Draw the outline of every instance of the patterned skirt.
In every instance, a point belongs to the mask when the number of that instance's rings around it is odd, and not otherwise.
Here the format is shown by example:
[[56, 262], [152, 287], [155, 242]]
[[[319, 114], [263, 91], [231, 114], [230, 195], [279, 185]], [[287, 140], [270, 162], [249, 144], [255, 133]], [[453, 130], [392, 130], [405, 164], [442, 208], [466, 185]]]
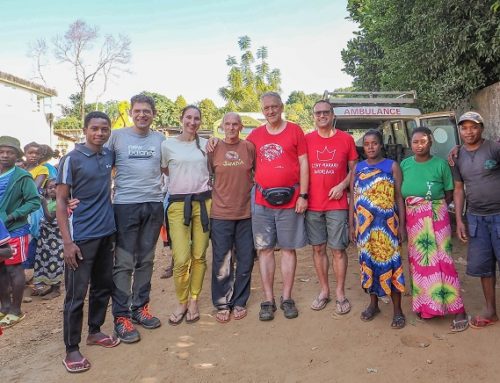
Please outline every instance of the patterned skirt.
[[451, 227], [446, 202], [442, 200], [429, 201], [419, 197], [408, 197], [405, 202], [406, 206], [406, 220], [408, 231], [408, 251], [410, 266], [410, 273], [412, 280], [412, 308], [415, 313], [419, 313], [422, 318], [429, 318], [451, 314], [456, 314], [464, 312], [464, 307], [460, 292], [459, 278], [452, 259]]
[[58, 285], [64, 280], [64, 269], [63, 244], [57, 223], [54, 219], [52, 223], [42, 220], [40, 226], [40, 235], [37, 242], [34, 270], [34, 281], [35, 285], [39, 284], [52, 285]]

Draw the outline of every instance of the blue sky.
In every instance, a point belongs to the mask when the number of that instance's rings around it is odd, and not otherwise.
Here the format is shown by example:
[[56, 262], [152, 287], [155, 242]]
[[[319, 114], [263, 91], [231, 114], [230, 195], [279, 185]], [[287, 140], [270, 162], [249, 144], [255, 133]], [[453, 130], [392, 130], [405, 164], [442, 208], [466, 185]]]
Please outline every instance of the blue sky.
[[[251, 36], [253, 50], [261, 46], [268, 46], [270, 66], [281, 69], [283, 95], [285, 99], [292, 90], [321, 93], [326, 89], [348, 86], [351, 80], [341, 69], [340, 53], [356, 26], [346, 19], [345, 0], [282, 0], [250, 1], [170, 0], [128, 1], [103, 0], [69, 1], [0, 0], [0, 6], [4, 14], [0, 31], [0, 70], [25, 78], [33, 78], [32, 62], [26, 55], [29, 43], [41, 37], [51, 40], [55, 35], [64, 33], [70, 23], [79, 18], [90, 24], [99, 26], [101, 34], [127, 34], [132, 41], [131, 73], [125, 73], [111, 83], [103, 99], [127, 99], [133, 94], [143, 90], [156, 91], [173, 99], [181, 93], [190, 103], [209, 97], [221, 106], [223, 102], [217, 95], [218, 88], [225, 85], [228, 71], [225, 61], [228, 55], [238, 55], [237, 38], [243, 35]], [[68, 95], [75, 91], [70, 68], [57, 63], [52, 59], [46, 69], [48, 85], [56, 88], [60, 94], [58, 102], [64, 103]], [[96, 85], [89, 95], [98, 94], [101, 89]]]

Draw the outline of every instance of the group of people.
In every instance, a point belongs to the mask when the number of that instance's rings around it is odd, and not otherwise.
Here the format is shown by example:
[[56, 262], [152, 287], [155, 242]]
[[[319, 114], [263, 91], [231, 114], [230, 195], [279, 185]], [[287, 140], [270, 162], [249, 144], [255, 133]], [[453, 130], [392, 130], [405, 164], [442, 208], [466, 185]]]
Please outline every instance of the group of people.
[[[500, 144], [483, 138], [484, 123], [480, 115], [471, 111], [458, 119], [463, 145], [455, 151], [453, 172], [444, 160], [431, 155], [432, 133], [425, 127], [413, 129], [410, 146], [415, 154], [399, 164], [384, 157], [382, 133], [374, 129], [361, 138], [366, 159], [360, 163], [353, 136], [335, 128], [332, 105], [323, 99], [313, 106], [314, 131], [305, 135], [300, 126], [282, 119], [283, 103], [278, 93], [270, 92], [261, 95], [261, 108], [267, 123], [253, 130], [245, 140], [239, 139], [243, 121], [237, 113], [226, 113], [221, 122], [225, 139], [204, 139], [197, 134], [203, 117], [199, 108], [190, 104], [181, 113], [182, 134], [167, 139], [150, 128], [156, 113], [154, 100], [145, 95], [132, 96], [130, 113], [134, 126], [112, 131], [108, 115], [91, 111], [84, 120], [85, 141], [61, 159], [56, 180], [56, 215], [63, 246], [65, 266], [64, 340], [66, 347], [65, 368], [70, 372], [88, 371], [91, 363], [80, 352], [84, 302], [89, 289], [88, 331], [87, 344], [109, 347], [141, 340], [136, 325], [153, 330], [162, 324], [149, 308], [154, 252], [161, 228], [165, 226], [164, 244], [171, 247], [173, 258], [172, 272], [177, 302], [168, 320], [169, 325], [191, 324], [201, 319], [198, 304], [206, 269], [206, 251], [211, 239], [213, 252], [211, 286], [212, 299], [218, 323], [244, 319], [247, 313], [252, 271], [257, 252], [263, 295], [259, 313], [260, 321], [273, 321], [278, 305], [288, 320], [300, 315], [292, 295], [296, 268], [296, 249], [312, 244], [312, 258], [321, 289], [310, 305], [313, 310], [323, 310], [332, 299], [328, 277], [331, 252], [336, 281], [334, 310], [341, 316], [351, 311], [351, 303], [345, 293], [347, 250], [350, 238], [358, 248], [362, 288], [370, 295], [370, 303], [361, 314], [362, 321], [370, 321], [379, 313], [378, 298], [392, 297], [394, 309], [391, 328], [402, 329], [407, 321], [400, 305], [405, 286], [401, 253], [402, 242], [408, 237], [412, 309], [422, 320], [453, 313], [452, 332], [485, 327], [498, 321], [495, 304], [495, 269], [500, 257], [500, 245], [497, 231], [500, 224]], [[27, 215], [40, 208], [35, 182], [38, 178], [13, 165], [22, 152], [16, 139], [0, 136], [0, 257], [6, 260], [0, 264], [0, 281], [11, 281], [12, 295], [2, 283], [2, 308], [17, 309], [15, 290], [16, 229], [26, 224]], [[469, 243], [467, 274], [481, 278], [486, 301], [485, 312], [468, 320], [460, 293], [459, 279], [451, 257], [451, 229], [447, 206], [454, 199], [458, 236]], [[274, 291], [277, 249], [281, 249], [282, 290], [277, 304]], [[114, 322], [114, 335], [101, 333], [110, 297]], [[467, 229], [461, 215], [467, 200]], [[16, 174], [15, 178], [2, 182], [8, 174]], [[20, 197], [28, 189], [32, 199]], [[9, 188], [22, 181], [23, 187]]]

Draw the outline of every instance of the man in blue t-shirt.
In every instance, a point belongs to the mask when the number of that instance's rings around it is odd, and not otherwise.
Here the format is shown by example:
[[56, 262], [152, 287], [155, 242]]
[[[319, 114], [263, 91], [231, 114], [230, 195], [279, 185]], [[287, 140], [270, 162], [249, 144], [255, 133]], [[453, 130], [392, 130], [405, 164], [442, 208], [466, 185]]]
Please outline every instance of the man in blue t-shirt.
[[[66, 356], [63, 363], [68, 372], [81, 372], [90, 369], [90, 363], [79, 351], [83, 318], [83, 305], [90, 284], [88, 319], [89, 328], [86, 345], [98, 345], [108, 348], [116, 346], [120, 343], [119, 339], [101, 332], [113, 286], [112, 279], [115, 224], [111, 200], [111, 173], [114, 162], [114, 153], [103, 146], [111, 134], [111, 123], [109, 117], [101, 112], [91, 112], [85, 117], [83, 130], [86, 138], [85, 144], [76, 144], [74, 149], [61, 160], [57, 182], [57, 208], [56, 213], [64, 246], [66, 296], [64, 306], [64, 341], [66, 348]], [[78, 200], [78, 205], [69, 216], [68, 211], [68, 202], [70, 198]]]
[[[499, 320], [496, 309], [496, 297], [495, 289], [497, 264], [500, 264], [500, 240], [499, 236], [500, 220], [500, 144], [491, 140], [483, 138], [484, 125], [482, 116], [475, 112], [467, 112], [459, 118], [459, 131], [463, 144], [459, 150], [453, 171], [455, 184], [454, 197], [457, 228], [457, 235], [464, 243], [468, 243], [467, 267], [466, 271], [468, 275], [480, 278], [486, 305], [482, 313], [470, 319], [470, 327], [475, 328], [483, 328], [494, 323]], [[465, 198], [467, 202], [467, 229], [464, 223], [462, 215]]]

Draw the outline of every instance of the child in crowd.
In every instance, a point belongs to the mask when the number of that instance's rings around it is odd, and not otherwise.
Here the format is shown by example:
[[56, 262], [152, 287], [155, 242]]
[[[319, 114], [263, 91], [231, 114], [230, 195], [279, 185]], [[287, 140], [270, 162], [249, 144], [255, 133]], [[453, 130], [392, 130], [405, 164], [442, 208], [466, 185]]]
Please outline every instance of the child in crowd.
[[49, 175], [48, 176], [49, 179], [55, 179], [57, 176], [57, 168], [53, 165], [48, 162], [55, 157], [53, 156], [55, 156], [54, 152], [50, 146], [45, 144], [42, 144], [41, 146], [40, 144], [41, 152], [40, 164], [46, 167], [48, 171]]
[[[74, 149], [61, 160], [57, 182], [56, 200], [56, 215], [64, 245], [65, 275], [65, 283], [66, 293], [64, 305], [64, 341], [66, 348], [66, 356], [63, 363], [67, 371], [71, 373], [83, 372], [91, 367], [90, 363], [79, 351], [83, 321], [83, 306], [89, 289], [88, 329], [87, 345], [97, 345], [108, 348], [118, 345], [120, 340], [101, 332], [113, 286], [113, 263], [115, 223], [111, 199], [111, 174], [114, 163], [114, 153], [103, 146], [111, 135], [111, 123], [109, 117], [101, 112], [91, 112], [85, 117], [83, 130], [86, 140], [85, 144], [76, 144]], [[68, 202], [70, 197], [79, 201], [69, 221], [68, 214]]]
[[7, 328], [15, 325], [24, 319], [25, 315], [21, 310], [21, 306], [25, 283], [25, 278], [22, 263], [26, 260], [29, 238], [29, 225], [27, 219], [29, 214], [39, 209], [40, 201], [33, 179], [28, 172], [15, 166], [15, 161], [23, 155], [19, 141], [15, 138], [3, 135], [0, 139], [0, 220], [3, 221], [10, 235], [9, 245], [12, 249], [12, 256], [0, 262], [0, 311], [3, 317], [0, 321], [0, 327]]
[[50, 178], [46, 183], [44, 194], [41, 199], [44, 215], [40, 224], [40, 234], [37, 243], [34, 268], [34, 283], [35, 287], [33, 295], [45, 296], [43, 299], [51, 299], [60, 295], [60, 285], [63, 279], [64, 269], [63, 246], [62, 240], [56, 218], [56, 181]]
[[401, 306], [401, 295], [404, 291], [405, 284], [400, 251], [402, 242], [405, 237], [405, 215], [404, 202], [401, 195], [402, 173], [398, 164], [394, 161], [383, 157], [382, 152], [383, 142], [381, 133], [376, 130], [370, 130], [363, 136], [363, 147], [367, 159], [357, 164], [354, 172], [351, 177], [351, 198], [349, 219], [351, 240], [357, 244], [361, 274], [361, 284], [363, 288], [370, 296], [370, 304], [361, 314], [361, 321], [371, 321], [380, 311], [378, 304], [379, 298], [388, 296], [392, 297], [394, 311], [391, 328], [400, 329], [405, 326], [405, 318]]

